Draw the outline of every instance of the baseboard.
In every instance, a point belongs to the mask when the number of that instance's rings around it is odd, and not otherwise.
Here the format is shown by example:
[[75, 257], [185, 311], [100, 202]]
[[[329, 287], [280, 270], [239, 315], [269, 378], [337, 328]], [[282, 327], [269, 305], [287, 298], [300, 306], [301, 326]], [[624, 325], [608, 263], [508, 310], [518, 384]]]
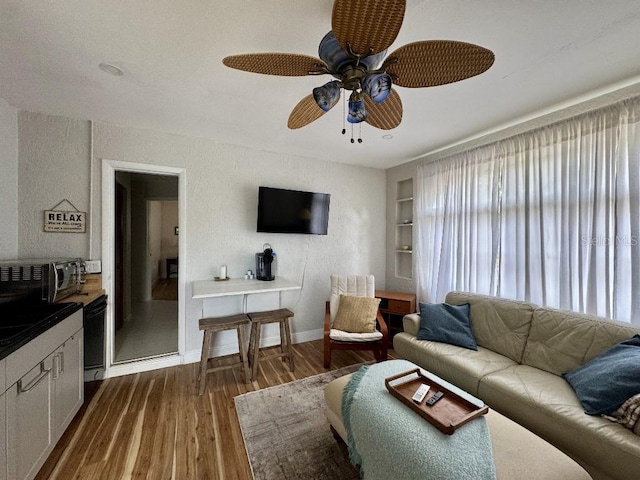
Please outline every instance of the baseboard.
[[[180, 365], [200, 362], [201, 358], [201, 349], [187, 351], [184, 355], [172, 355], [146, 359], [113, 365], [106, 371], [91, 370], [85, 372], [85, 381], [90, 381], [100, 379], [125, 375]], [[292, 334], [292, 343], [294, 344], [323, 339], [323, 329], [299, 332]], [[216, 347], [211, 352], [213, 357], [225, 356], [238, 353], [237, 341]], [[280, 336], [261, 337], [261, 348], [271, 347], [280, 344]]]
[[[292, 343], [295, 344], [322, 339], [324, 333], [322, 329], [300, 332], [292, 334]], [[211, 353], [212, 357], [216, 357], [237, 354], [238, 350], [237, 342], [233, 342], [213, 348]], [[186, 352], [182, 359], [184, 364], [193, 363], [200, 362], [201, 356], [201, 349]], [[260, 344], [261, 348], [271, 347], [280, 344], [280, 336], [272, 336], [270, 337], [262, 337]]]
[[292, 335], [292, 343], [296, 344], [297, 343], [302, 343], [310, 341], [319, 340], [323, 338], [324, 334], [324, 329], [315, 329], [317, 330], [304, 331], [296, 333]]

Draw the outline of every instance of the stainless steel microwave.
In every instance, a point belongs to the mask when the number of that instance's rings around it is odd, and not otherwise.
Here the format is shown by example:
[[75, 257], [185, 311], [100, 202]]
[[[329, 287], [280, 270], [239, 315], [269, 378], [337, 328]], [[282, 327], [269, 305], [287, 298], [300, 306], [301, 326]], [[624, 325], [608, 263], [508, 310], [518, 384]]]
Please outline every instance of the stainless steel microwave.
[[31, 298], [53, 303], [78, 292], [83, 282], [83, 263], [81, 259], [30, 259], [0, 262], [0, 302]]

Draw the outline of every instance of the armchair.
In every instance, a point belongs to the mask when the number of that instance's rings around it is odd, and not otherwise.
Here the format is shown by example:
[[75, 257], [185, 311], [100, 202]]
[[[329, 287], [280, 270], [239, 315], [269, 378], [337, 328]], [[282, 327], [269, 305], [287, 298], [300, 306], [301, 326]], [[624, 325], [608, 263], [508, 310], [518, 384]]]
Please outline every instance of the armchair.
[[372, 333], [354, 333], [333, 328], [340, 303], [341, 295], [375, 298], [375, 281], [373, 275], [355, 275], [349, 276], [331, 275], [331, 289], [330, 300], [326, 302], [324, 328], [324, 367], [329, 369], [331, 361], [331, 351], [336, 350], [372, 350], [377, 361], [383, 361], [387, 359], [388, 341], [388, 327], [378, 310], [376, 314], [376, 322], [377, 326]]

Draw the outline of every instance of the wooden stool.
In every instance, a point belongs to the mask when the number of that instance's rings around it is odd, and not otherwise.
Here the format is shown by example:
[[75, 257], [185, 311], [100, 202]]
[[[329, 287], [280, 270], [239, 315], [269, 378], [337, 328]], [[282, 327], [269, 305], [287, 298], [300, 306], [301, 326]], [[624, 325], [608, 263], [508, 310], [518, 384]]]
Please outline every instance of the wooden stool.
[[[249, 383], [249, 369], [247, 355], [244, 349], [244, 326], [250, 322], [249, 317], [245, 314], [238, 314], [229, 316], [205, 318], [199, 320], [199, 329], [205, 331], [204, 335], [201, 358], [199, 377], [199, 395], [203, 395], [206, 384], [206, 374], [213, 372], [228, 369], [239, 365], [243, 365], [243, 371], [246, 383]], [[240, 361], [229, 365], [225, 365], [212, 368], [207, 368], [213, 334], [218, 331], [237, 329]]]
[[287, 309], [278, 309], [269, 311], [257, 312], [248, 314], [251, 320], [251, 330], [249, 346], [249, 359], [251, 370], [251, 380], [255, 381], [257, 374], [259, 357], [261, 328], [263, 324], [275, 323], [279, 323], [280, 333], [280, 337], [281, 353], [273, 354], [262, 358], [278, 357], [282, 357], [288, 361], [290, 371], [294, 372], [294, 364], [289, 319], [294, 316], [293, 312]]

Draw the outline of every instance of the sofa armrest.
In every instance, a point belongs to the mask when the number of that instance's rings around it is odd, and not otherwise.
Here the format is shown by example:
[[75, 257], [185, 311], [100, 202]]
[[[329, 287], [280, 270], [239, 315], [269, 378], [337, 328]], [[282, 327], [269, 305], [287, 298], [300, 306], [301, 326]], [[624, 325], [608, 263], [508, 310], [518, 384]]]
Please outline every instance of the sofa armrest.
[[411, 314], [403, 316], [403, 331], [411, 335], [417, 336], [420, 326], [420, 315], [416, 313]]

